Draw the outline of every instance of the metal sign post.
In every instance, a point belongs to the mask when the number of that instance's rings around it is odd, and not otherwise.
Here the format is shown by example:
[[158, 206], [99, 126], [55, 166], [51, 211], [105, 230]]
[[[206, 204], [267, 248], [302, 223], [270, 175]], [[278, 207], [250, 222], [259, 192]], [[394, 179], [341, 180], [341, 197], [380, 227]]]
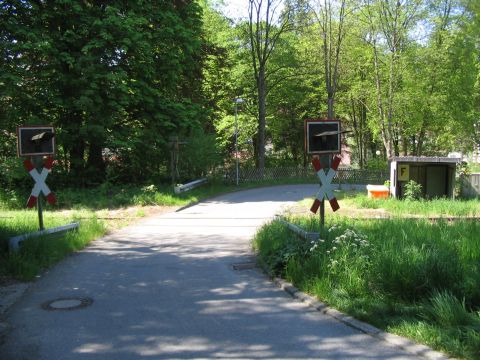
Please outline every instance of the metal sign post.
[[[44, 230], [43, 213], [42, 203], [42, 199], [41, 194], [38, 194], [37, 205], [38, 216], [39, 222], [39, 229], [40, 231]], [[42, 161], [43, 156], [33, 156], [32, 158], [36, 171], [40, 171], [43, 161]], [[32, 194], [31, 197], [33, 196]]]
[[179, 177], [179, 172], [178, 168], [179, 156], [180, 145], [184, 145], [188, 143], [187, 142], [179, 140], [178, 136], [172, 136], [171, 135], [169, 144], [171, 148], [171, 176], [172, 184], [175, 188], [176, 182]]
[[321, 229], [323, 229], [325, 221], [325, 215], [324, 200], [326, 197], [329, 201], [333, 211], [335, 212], [340, 208], [333, 192], [333, 188], [331, 183], [335, 175], [341, 160], [341, 157], [334, 155], [331, 167], [325, 170], [322, 166], [318, 157], [313, 157], [312, 164], [319, 178], [320, 182], [320, 188], [318, 192], [315, 200], [310, 210], [314, 213], [316, 213], [320, 207], [320, 219]]
[[[42, 193], [50, 204], [55, 204], [56, 200], [55, 196], [46, 185], [45, 181], [53, 165], [53, 159], [50, 155], [55, 155], [55, 134], [53, 126], [47, 125], [33, 125], [31, 126], [21, 126], [17, 127], [17, 152], [19, 157], [26, 156], [31, 157], [24, 161], [24, 165], [30, 176], [34, 179], [35, 183], [27, 203], [27, 207], [31, 208], [37, 205], [40, 230], [44, 230], [43, 215], [43, 210], [41, 197]], [[44, 155], [48, 156], [44, 162]]]
[[45, 181], [53, 165], [53, 158], [49, 157], [43, 163], [43, 156], [38, 155], [32, 157], [33, 162], [28, 159], [24, 161], [24, 166], [36, 183], [33, 188], [30, 196], [27, 202], [27, 207], [31, 208], [37, 205], [40, 231], [44, 229], [43, 224], [43, 218], [41, 196], [42, 192], [46, 197], [47, 201], [52, 205], [56, 203], [55, 195], [50, 190]]
[[315, 155], [312, 160], [312, 164], [320, 181], [320, 189], [310, 210], [315, 214], [320, 208], [320, 229], [323, 230], [325, 223], [325, 198], [329, 200], [331, 206], [333, 211], [337, 211], [339, 207], [338, 203], [333, 193], [332, 181], [335, 175], [341, 159], [337, 154], [341, 154], [341, 134], [347, 132], [341, 130], [341, 124], [339, 120], [305, 119], [305, 149], [306, 153]]

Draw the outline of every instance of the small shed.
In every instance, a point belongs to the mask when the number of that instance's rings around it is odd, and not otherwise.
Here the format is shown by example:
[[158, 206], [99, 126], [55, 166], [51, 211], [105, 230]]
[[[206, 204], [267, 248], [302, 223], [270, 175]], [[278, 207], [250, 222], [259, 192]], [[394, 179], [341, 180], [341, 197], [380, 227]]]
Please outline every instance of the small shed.
[[393, 197], [401, 198], [404, 194], [406, 184], [411, 180], [413, 180], [422, 186], [423, 197], [428, 199], [440, 197], [454, 198], [454, 193], [456, 166], [462, 160], [459, 158], [437, 157], [420, 157], [408, 156], [406, 157], [394, 157], [390, 159], [390, 192]]

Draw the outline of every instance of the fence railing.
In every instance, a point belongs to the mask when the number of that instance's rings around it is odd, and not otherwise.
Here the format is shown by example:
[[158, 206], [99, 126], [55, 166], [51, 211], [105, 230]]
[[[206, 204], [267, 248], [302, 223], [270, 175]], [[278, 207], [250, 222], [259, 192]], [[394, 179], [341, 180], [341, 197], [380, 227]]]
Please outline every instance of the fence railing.
[[480, 195], [480, 173], [475, 173], [477, 174], [472, 174], [465, 176], [464, 175], [461, 179], [461, 191], [462, 197], [468, 198], [472, 198], [479, 197]]
[[[273, 168], [265, 168], [262, 173], [259, 169], [251, 168], [239, 168], [239, 182], [243, 183], [246, 182], [268, 180], [272, 181], [279, 180], [304, 180], [310, 182], [318, 182], [318, 177], [312, 168], [290, 167], [277, 167]], [[389, 179], [389, 173], [385, 170], [371, 170], [361, 169], [339, 168], [332, 182], [339, 184], [382, 184]], [[236, 169], [224, 170], [223, 177], [224, 181], [228, 183], [236, 183]]]

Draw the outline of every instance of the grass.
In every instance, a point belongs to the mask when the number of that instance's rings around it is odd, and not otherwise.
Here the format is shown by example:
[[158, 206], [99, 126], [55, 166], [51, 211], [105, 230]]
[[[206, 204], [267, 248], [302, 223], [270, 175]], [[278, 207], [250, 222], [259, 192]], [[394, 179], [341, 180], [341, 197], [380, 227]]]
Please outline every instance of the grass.
[[[8, 252], [8, 238], [36, 231], [38, 227], [38, 219], [36, 210], [22, 210], [30, 193], [19, 191], [0, 191], [0, 276], [14, 277], [23, 280], [31, 280], [45, 269], [51, 266], [72, 252], [79, 250], [86, 246], [89, 242], [111, 230], [128, 225], [132, 220], [146, 215], [145, 206], [177, 207], [189, 205], [213, 196], [232, 191], [274, 184], [270, 181], [263, 181], [254, 183], [242, 184], [238, 187], [214, 182], [181, 194], [175, 194], [172, 187], [167, 185], [123, 186], [105, 184], [96, 188], [86, 189], [60, 189], [56, 191], [57, 203], [53, 208], [49, 204], [44, 211], [45, 228], [60, 226], [77, 220], [81, 222], [79, 231], [71, 232], [63, 236], [37, 238], [26, 241], [22, 244], [22, 250], [16, 254]], [[281, 183], [297, 183], [299, 180], [288, 180]]]
[[[341, 200], [340, 207], [350, 207], [360, 209], [383, 209], [393, 216], [410, 216], [415, 215], [431, 217], [449, 216], [456, 217], [471, 217], [480, 216], [480, 199], [475, 199], [468, 200], [458, 199], [454, 200], [443, 198], [428, 200], [416, 200], [412, 201], [404, 200], [400, 200], [393, 198], [382, 199], [368, 198], [366, 193], [362, 193], [351, 191], [335, 191], [337, 199]], [[310, 203], [310, 199], [301, 203]]]
[[[362, 320], [369, 322], [385, 330], [409, 337], [452, 355], [468, 359], [478, 359], [480, 355], [480, 249], [479, 239], [480, 227], [479, 222], [461, 221], [450, 224], [446, 222], [433, 223], [423, 220], [402, 219], [384, 220], [355, 220], [343, 217], [327, 217], [329, 230], [323, 232], [319, 240], [308, 244], [297, 239], [280, 222], [274, 222], [262, 228], [254, 238], [254, 246], [259, 253], [260, 261], [267, 265], [275, 274], [285, 277], [304, 291], [315, 295], [327, 303]], [[311, 216], [304, 216], [290, 219], [303, 228], [317, 231], [318, 218]]]
[[0, 218], [0, 275], [12, 277], [22, 280], [31, 280], [43, 270], [50, 267], [70, 253], [81, 249], [93, 239], [104, 234], [106, 230], [104, 223], [97, 220], [96, 215], [92, 212], [82, 211], [73, 213], [67, 216], [63, 214], [48, 212], [44, 212], [44, 223], [46, 228], [54, 227], [80, 220], [80, 226], [78, 230], [55, 236], [44, 236], [25, 240], [17, 253], [8, 252], [8, 240], [11, 236], [33, 232], [37, 230], [38, 218], [36, 211], [21, 210], [23, 211], [2, 211], [2, 218]]
[[480, 163], [470, 163], [469, 165], [470, 169], [470, 172], [475, 173], [480, 173]]
[[[215, 181], [180, 194], [175, 194], [171, 185], [159, 185], [151, 184], [143, 186], [129, 185], [120, 186], [106, 183], [95, 188], [83, 189], [56, 189], [57, 204], [52, 209], [88, 209], [92, 210], [109, 209], [132, 206], [182, 206], [189, 205], [210, 197], [233, 191], [273, 185], [306, 183], [304, 179], [286, 179], [279, 181], [268, 180], [242, 183], [238, 186]], [[24, 209], [30, 191], [0, 191], [0, 209]]]

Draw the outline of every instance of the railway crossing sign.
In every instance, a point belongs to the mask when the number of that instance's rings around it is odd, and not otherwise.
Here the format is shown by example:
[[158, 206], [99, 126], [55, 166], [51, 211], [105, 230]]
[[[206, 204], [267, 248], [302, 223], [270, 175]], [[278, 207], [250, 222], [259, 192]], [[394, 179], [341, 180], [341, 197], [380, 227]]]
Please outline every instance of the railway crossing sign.
[[333, 188], [331, 183], [335, 175], [341, 160], [340, 157], [335, 155], [332, 162], [331, 168], [327, 172], [322, 168], [321, 163], [318, 157], [314, 157], [312, 160], [312, 164], [319, 178], [320, 182], [320, 189], [317, 194], [316, 198], [310, 210], [314, 213], [317, 213], [318, 209], [321, 205], [321, 201], [325, 199], [329, 200], [331, 207], [334, 212], [340, 208], [336, 198], [335, 197], [333, 192]]
[[27, 126], [17, 126], [17, 148], [18, 156], [34, 156], [55, 155], [55, 134], [53, 126], [49, 125], [31, 125]]
[[339, 120], [333, 120], [307, 119], [305, 122], [305, 146], [307, 154], [337, 154], [341, 152], [341, 133], [342, 133]]
[[[52, 205], [56, 203], [55, 195], [51, 192], [45, 181], [53, 165], [53, 159], [51, 156], [55, 154], [55, 134], [54, 127], [50, 125], [26, 125], [17, 127], [17, 153], [19, 157], [25, 156], [28, 157], [24, 162], [25, 167], [35, 182], [34, 186], [27, 202], [27, 207], [31, 208], [37, 205], [40, 231], [44, 231], [43, 218], [43, 213], [41, 195], [43, 193], [47, 201]], [[44, 161], [44, 156], [48, 157]]]
[[40, 194], [43, 193], [47, 201], [52, 205], [56, 204], [56, 199], [54, 194], [50, 190], [45, 181], [53, 165], [53, 158], [48, 157], [44, 163], [44, 166], [40, 173], [34, 166], [30, 159], [24, 160], [24, 165], [27, 170], [36, 183], [33, 188], [30, 196], [27, 202], [27, 207], [30, 208], [34, 207], [37, 203], [37, 200]]

